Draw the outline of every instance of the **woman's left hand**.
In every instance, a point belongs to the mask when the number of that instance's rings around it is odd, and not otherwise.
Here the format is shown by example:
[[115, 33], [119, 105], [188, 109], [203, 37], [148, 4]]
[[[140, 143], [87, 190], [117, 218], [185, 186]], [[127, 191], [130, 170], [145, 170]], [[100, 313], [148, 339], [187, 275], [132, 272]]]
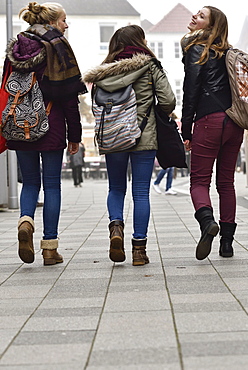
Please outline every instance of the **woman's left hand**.
[[76, 143], [68, 142], [68, 150], [71, 155], [76, 154], [78, 152], [79, 148], [79, 143]]
[[190, 151], [191, 149], [191, 141], [189, 140], [185, 140], [184, 143], [186, 151]]

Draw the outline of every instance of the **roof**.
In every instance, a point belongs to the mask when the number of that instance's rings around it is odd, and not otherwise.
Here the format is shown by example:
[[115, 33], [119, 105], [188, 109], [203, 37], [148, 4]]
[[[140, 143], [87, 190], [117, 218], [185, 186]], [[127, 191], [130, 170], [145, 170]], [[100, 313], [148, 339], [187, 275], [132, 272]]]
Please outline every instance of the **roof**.
[[[139, 17], [140, 13], [126, 0], [58, 0], [57, 2], [61, 4], [65, 9], [66, 13], [69, 15], [85, 15], [83, 16], [96, 15], [127, 16], [134, 16]], [[29, 0], [12, 0], [12, 14], [18, 14], [21, 8], [26, 6], [29, 2]], [[6, 1], [2, 0], [0, 2], [0, 14], [6, 14]], [[44, 3], [41, 0], [40, 3]]]
[[149, 29], [148, 33], [184, 33], [188, 32], [187, 25], [189, 24], [192, 14], [186, 7], [179, 3], [168, 13], [168, 14], [163, 17], [161, 21], [160, 21], [155, 25]]
[[141, 21], [141, 26], [144, 30], [146, 32], [154, 25], [148, 20], [146, 19]]

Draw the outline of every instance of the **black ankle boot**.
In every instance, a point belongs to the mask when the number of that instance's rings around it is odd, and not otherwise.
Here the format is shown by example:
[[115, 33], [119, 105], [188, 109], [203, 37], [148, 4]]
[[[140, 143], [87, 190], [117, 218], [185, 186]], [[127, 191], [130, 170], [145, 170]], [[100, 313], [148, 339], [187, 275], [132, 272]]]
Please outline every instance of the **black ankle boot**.
[[198, 260], [202, 260], [206, 258], [210, 253], [213, 240], [213, 238], [217, 235], [219, 231], [219, 227], [217, 223], [215, 222], [212, 209], [208, 207], [202, 207], [195, 212], [195, 217], [199, 223], [201, 232], [201, 237], [196, 248], [196, 257]]
[[126, 258], [124, 248], [124, 225], [123, 221], [119, 220], [114, 220], [109, 224], [110, 238], [110, 243], [109, 258], [114, 262], [121, 262], [125, 261]]
[[220, 227], [220, 235], [221, 237], [220, 242], [219, 255], [223, 257], [232, 257], [233, 255], [233, 250], [232, 243], [234, 238], [233, 238], [236, 228], [237, 224], [235, 223], [229, 223], [219, 221]]

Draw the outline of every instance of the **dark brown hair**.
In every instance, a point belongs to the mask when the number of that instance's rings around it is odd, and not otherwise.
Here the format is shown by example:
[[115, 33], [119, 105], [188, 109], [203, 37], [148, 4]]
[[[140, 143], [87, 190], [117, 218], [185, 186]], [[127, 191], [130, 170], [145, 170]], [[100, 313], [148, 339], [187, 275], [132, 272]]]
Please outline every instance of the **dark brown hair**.
[[140, 26], [136, 25], [130, 25], [123, 27], [119, 28], [113, 35], [110, 40], [109, 45], [109, 50], [108, 54], [103, 63], [110, 63], [114, 61], [116, 56], [122, 51], [123, 51], [126, 46], [133, 46], [140, 47], [146, 50], [151, 56], [155, 57], [154, 53], [147, 47], [145, 39], [145, 32]]

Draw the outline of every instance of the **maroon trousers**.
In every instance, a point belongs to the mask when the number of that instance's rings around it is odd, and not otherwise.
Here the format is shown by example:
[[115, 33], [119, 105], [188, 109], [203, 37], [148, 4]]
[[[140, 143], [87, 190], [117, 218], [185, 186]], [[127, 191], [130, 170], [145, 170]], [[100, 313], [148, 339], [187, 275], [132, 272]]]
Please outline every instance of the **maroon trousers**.
[[234, 185], [234, 176], [237, 158], [243, 138], [243, 130], [229, 118], [224, 124], [224, 119], [226, 116], [224, 112], [218, 112], [206, 116], [197, 121], [194, 126], [192, 140], [191, 160], [190, 191], [193, 204], [196, 211], [202, 207], [212, 207], [210, 196], [210, 186], [213, 170], [214, 163], [216, 159], [216, 188], [219, 195], [219, 205], [220, 221], [231, 223], [235, 222], [236, 206], [236, 197]]

